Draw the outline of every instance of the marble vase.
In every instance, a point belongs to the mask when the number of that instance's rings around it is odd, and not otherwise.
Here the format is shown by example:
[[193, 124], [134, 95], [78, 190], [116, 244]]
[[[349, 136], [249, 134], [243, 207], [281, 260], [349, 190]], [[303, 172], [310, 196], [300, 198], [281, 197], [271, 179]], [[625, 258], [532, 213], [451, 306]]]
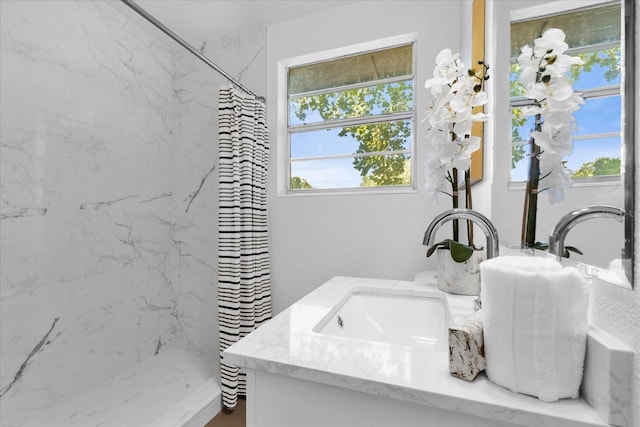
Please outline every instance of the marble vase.
[[479, 266], [481, 262], [485, 260], [486, 255], [484, 250], [475, 250], [471, 257], [466, 261], [459, 263], [452, 259], [449, 249], [440, 248], [436, 250], [437, 258], [437, 276], [438, 288], [443, 291], [454, 294], [465, 295], [478, 295], [480, 287], [480, 271]]

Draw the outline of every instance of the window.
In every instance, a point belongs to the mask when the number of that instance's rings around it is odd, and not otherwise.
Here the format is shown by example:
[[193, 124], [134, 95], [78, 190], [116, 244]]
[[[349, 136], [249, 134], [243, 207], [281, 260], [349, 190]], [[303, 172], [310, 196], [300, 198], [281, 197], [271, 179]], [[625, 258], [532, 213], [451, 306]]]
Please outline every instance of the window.
[[287, 193], [299, 193], [361, 189], [413, 188], [414, 112], [414, 98], [413, 43], [406, 43], [376, 50], [370, 50], [314, 62], [293, 65], [286, 68], [288, 161]]
[[531, 45], [548, 28], [561, 28], [565, 33], [569, 49], [566, 54], [582, 57], [584, 65], [573, 70], [571, 75], [574, 81], [573, 88], [581, 93], [586, 103], [575, 114], [578, 129], [574, 134], [574, 152], [565, 159], [567, 167], [573, 172], [572, 177], [575, 182], [619, 180], [621, 168], [621, 113], [622, 109], [621, 80], [621, 5], [616, 2], [540, 18], [511, 22], [511, 34], [510, 97], [512, 125], [511, 181], [523, 181], [527, 179], [528, 166], [529, 132], [534, 128], [533, 117], [526, 119], [521, 117], [521, 107], [531, 104], [531, 100], [523, 97], [524, 92], [518, 81], [520, 71], [517, 59], [521, 47], [527, 44]]

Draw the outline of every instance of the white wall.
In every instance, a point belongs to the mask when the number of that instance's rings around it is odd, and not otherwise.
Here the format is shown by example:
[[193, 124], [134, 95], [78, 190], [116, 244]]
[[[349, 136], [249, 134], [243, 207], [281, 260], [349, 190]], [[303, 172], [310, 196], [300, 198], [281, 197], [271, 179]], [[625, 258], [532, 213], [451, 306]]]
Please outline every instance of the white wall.
[[[422, 244], [423, 233], [431, 219], [440, 211], [451, 206], [443, 199], [440, 206], [431, 206], [424, 192], [421, 153], [421, 141], [424, 130], [421, 122], [426, 106], [423, 84], [432, 74], [436, 54], [445, 47], [459, 52], [462, 46], [461, 38], [462, 2], [438, 1], [361, 1], [347, 6], [269, 26], [267, 67], [268, 83], [268, 116], [272, 141], [272, 156], [269, 195], [273, 295], [274, 311], [279, 312], [333, 276], [344, 275], [385, 278], [412, 279], [417, 272], [431, 268], [434, 260], [425, 258], [426, 249]], [[416, 95], [417, 125], [416, 134], [418, 161], [418, 191], [410, 194], [291, 196], [278, 197], [276, 193], [276, 143], [275, 139], [276, 83], [276, 65], [278, 60], [412, 32], [418, 32]]]

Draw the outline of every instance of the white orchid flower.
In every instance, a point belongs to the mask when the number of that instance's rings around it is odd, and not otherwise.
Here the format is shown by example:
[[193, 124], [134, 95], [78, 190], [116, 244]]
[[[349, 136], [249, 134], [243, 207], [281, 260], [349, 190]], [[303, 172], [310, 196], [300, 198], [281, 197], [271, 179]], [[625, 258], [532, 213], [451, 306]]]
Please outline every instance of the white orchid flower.
[[572, 171], [565, 167], [562, 161], [562, 157], [559, 155], [551, 153], [545, 153], [540, 156], [540, 166], [541, 176], [544, 177], [544, 188], [547, 192], [549, 202], [550, 204], [561, 202], [564, 200], [564, 188], [571, 188], [571, 175]]
[[469, 73], [464, 64], [459, 58], [459, 54], [448, 49], [444, 49], [438, 53], [432, 79], [426, 80], [425, 87], [431, 95], [431, 104], [426, 113], [427, 132], [426, 136], [427, 152], [424, 165], [425, 180], [425, 189], [435, 202], [439, 193], [446, 192], [453, 169], [466, 170], [470, 167], [472, 153], [480, 147], [480, 137], [469, 137], [473, 121], [486, 121], [487, 115], [480, 113], [473, 114], [473, 108], [484, 105], [489, 101], [485, 92], [476, 88], [482, 83], [481, 78]]
[[535, 105], [522, 108], [523, 117], [538, 115], [543, 119], [539, 130], [531, 132], [531, 136], [542, 152], [539, 157], [542, 183], [548, 191], [550, 203], [563, 200], [562, 189], [571, 186], [570, 172], [564, 165], [562, 158], [573, 151], [573, 132], [576, 128], [574, 114], [584, 103], [582, 96], [574, 92], [572, 85], [567, 75], [573, 65], [583, 65], [582, 59], [564, 54], [568, 48], [563, 30], [551, 28], [545, 31], [541, 37], [535, 40], [534, 47], [524, 46], [518, 59], [521, 69], [519, 81], [526, 90], [526, 96], [534, 101]]
[[565, 110], [547, 111], [542, 112], [544, 120], [544, 127], [560, 128], [564, 128], [571, 132], [576, 129], [575, 121], [575, 117], [573, 115], [573, 110]]
[[445, 191], [447, 182], [446, 179], [446, 168], [444, 164], [434, 159], [425, 159], [424, 163], [425, 183], [424, 187], [432, 202], [438, 203], [438, 197], [441, 192]]
[[562, 156], [571, 154], [573, 150], [573, 138], [571, 134], [571, 130], [564, 127], [557, 128], [553, 128], [549, 126], [543, 126], [541, 131], [537, 131], [531, 132], [531, 136], [535, 139], [536, 144], [540, 146], [544, 153], [550, 153]]
[[564, 53], [568, 49], [568, 45], [565, 41], [565, 35], [563, 31], [559, 29], [552, 28], [545, 31], [542, 36], [534, 41], [534, 53], [536, 57], [542, 57], [547, 54], [560, 55]]
[[464, 65], [459, 59], [459, 53], [453, 54], [450, 49], [443, 49], [436, 57], [436, 66], [433, 73], [434, 77], [441, 78], [450, 83], [456, 80], [459, 75], [465, 72]]

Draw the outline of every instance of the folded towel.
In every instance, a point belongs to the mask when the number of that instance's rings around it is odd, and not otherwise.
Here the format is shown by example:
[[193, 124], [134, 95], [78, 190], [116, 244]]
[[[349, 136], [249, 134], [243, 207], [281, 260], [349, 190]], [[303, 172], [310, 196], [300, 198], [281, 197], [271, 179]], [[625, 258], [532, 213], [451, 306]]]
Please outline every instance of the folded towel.
[[576, 268], [563, 266], [553, 258], [513, 256], [503, 256], [485, 261], [480, 265], [481, 275], [481, 296], [483, 307], [484, 338], [487, 376], [493, 382], [516, 392], [537, 396], [541, 401], [552, 402], [562, 398], [577, 398], [582, 377], [586, 342], [587, 326], [588, 291], [586, 280]]

